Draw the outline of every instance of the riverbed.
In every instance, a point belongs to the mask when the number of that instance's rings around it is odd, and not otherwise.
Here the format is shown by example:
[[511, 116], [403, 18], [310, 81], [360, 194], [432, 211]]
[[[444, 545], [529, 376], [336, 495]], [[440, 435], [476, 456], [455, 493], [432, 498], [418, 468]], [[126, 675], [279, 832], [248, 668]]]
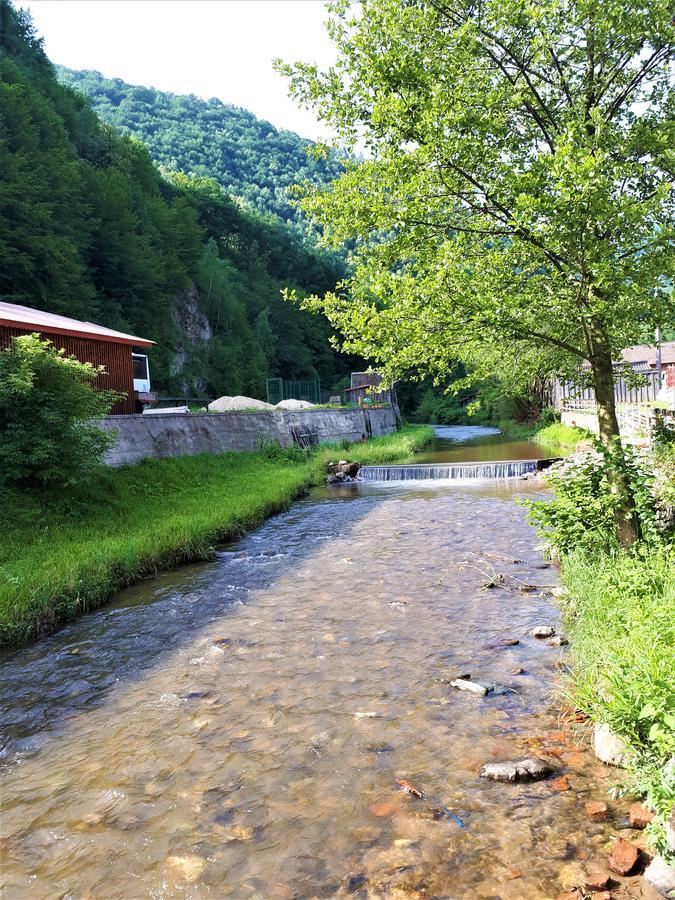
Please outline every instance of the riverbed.
[[[2, 886], [5, 897], [230, 897], [241, 898], [369, 897], [552, 898], [602, 857], [610, 826], [586, 819], [583, 801], [602, 798], [607, 775], [560, 725], [556, 689], [562, 650], [529, 636], [535, 624], [560, 625], [551, 590], [557, 581], [516, 498], [541, 493], [538, 483], [515, 480], [491, 483], [365, 484], [318, 490], [218, 554], [218, 558], [151, 579], [120, 594], [113, 603], [30, 648], [6, 654], [1, 661], [3, 849]], [[569, 791], [555, 779], [524, 785], [495, 784], [477, 776], [482, 763], [543, 753], [569, 781]], [[485, 698], [455, 690], [449, 682], [466, 673], [495, 687]], [[424, 794], [422, 799], [399, 789], [402, 778]]]

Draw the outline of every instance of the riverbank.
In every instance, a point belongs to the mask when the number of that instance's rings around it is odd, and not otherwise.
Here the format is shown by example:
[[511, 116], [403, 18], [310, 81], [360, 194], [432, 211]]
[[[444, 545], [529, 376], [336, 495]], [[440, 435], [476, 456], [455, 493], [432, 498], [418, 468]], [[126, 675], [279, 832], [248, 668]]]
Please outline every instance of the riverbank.
[[616, 779], [618, 793], [644, 800], [653, 818], [647, 829], [648, 850], [657, 856], [659, 877], [668, 872], [675, 891], [675, 766], [668, 761], [675, 759], [675, 536], [672, 526], [675, 474], [675, 442], [665, 432], [649, 451], [642, 451], [629, 470], [638, 502], [642, 534], [641, 543], [629, 552], [619, 550], [614, 540], [610, 497], [598, 472], [599, 461], [590, 454], [577, 457], [548, 479], [556, 494], [533, 514], [556, 555], [560, 558], [563, 593], [560, 599], [564, 623], [570, 644], [569, 673], [566, 683], [567, 696], [595, 728], [601, 726], [616, 738], [613, 750], [604, 741], [595, 748], [601, 758], [620, 763]]
[[44, 635], [81, 614], [106, 602], [116, 591], [148, 575], [193, 560], [205, 559], [213, 554], [213, 544], [238, 536], [287, 506], [308, 487], [324, 479], [326, 463], [344, 456], [364, 464], [403, 461], [434, 439], [432, 428], [410, 425], [397, 433], [346, 447], [325, 444], [308, 455], [271, 445], [255, 453], [230, 453], [145, 461], [133, 466], [102, 472], [90, 487], [88, 496], [70, 504], [47, 502], [27, 492], [11, 492], [0, 498], [0, 646], [17, 646]]

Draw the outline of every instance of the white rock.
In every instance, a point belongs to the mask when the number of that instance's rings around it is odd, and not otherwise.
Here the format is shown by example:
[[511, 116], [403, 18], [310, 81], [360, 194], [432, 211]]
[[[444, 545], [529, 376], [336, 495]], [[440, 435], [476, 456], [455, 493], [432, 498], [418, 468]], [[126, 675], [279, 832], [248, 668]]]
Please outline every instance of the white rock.
[[665, 833], [667, 842], [672, 852], [675, 854], [675, 807], [673, 807], [670, 815], [665, 824]]
[[487, 695], [490, 691], [491, 687], [484, 684], [466, 679], [456, 679], [450, 682], [451, 686], [461, 690], [479, 694], [483, 696]]
[[555, 630], [552, 626], [540, 625], [533, 628], [530, 632], [530, 636], [537, 638], [549, 638], [555, 634]]
[[491, 780], [503, 782], [531, 781], [543, 779], [553, 772], [553, 767], [548, 763], [537, 758], [527, 758], [522, 760], [490, 763], [483, 766], [480, 771], [480, 777], [487, 778]]
[[645, 880], [664, 898], [675, 898], [675, 867], [666, 862], [661, 856], [655, 856], [652, 861], [646, 869], [644, 875]]
[[594, 752], [597, 758], [606, 764], [620, 767], [624, 767], [629, 751], [628, 745], [623, 738], [613, 732], [608, 724], [597, 724], [594, 726], [593, 741]]

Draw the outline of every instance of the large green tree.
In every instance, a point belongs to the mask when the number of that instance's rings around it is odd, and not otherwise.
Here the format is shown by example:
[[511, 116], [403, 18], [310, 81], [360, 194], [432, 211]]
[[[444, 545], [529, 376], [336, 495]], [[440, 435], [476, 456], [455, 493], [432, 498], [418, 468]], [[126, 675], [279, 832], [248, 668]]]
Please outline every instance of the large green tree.
[[[674, 27], [669, 0], [387, 0], [339, 1], [330, 4], [329, 30], [338, 51], [338, 62], [325, 73], [310, 65], [278, 66], [290, 79], [292, 93], [334, 126], [341, 140], [364, 150], [365, 162], [353, 166], [328, 189], [310, 192], [304, 207], [322, 226], [327, 242], [355, 241], [352, 276], [338, 289], [313, 300], [344, 335], [346, 348], [374, 359], [395, 374], [414, 368], [441, 375], [457, 357], [468, 360], [494, 348], [514, 357], [518, 348], [549, 347], [551, 371], [588, 362], [596, 392], [602, 441], [616, 462], [621, 452], [614, 398], [612, 358], [643, 329], [674, 320], [667, 287], [673, 267], [672, 241], [673, 97], [668, 78], [672, 74]], [[620, 540], [627, 546], [637, 538], [632, 502], [618, 462], [611, 471]]]

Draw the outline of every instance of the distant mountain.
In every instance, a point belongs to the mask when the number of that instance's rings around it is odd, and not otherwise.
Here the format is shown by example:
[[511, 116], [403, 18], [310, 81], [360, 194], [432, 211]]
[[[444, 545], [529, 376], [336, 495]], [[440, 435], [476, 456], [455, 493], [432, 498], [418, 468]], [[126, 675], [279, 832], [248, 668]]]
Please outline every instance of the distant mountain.
[[290, 131], [280, 130], [244, 109], [226, 104], [215, 98], [204, 100], [193, 95], [177, 95], [146, 87], [130, 85], [119, 79], [109, 79], [95, 71], [75, 71], [57, 65], [58, 79], [88, 97], [98, 115], [106, 122], [142, 141], [157, 164], [172, 169], [214, 178], [228, 193], [242, 197], [261, 212], [275, 214], [284, 222], [298, 223], [300, 215], [289, 203], [289, 188], [307, 178], [314, 183], [329, 182], [339, 175], [341, 167], [338, 157], [320, 158], [307, 153], [314, 144]]

